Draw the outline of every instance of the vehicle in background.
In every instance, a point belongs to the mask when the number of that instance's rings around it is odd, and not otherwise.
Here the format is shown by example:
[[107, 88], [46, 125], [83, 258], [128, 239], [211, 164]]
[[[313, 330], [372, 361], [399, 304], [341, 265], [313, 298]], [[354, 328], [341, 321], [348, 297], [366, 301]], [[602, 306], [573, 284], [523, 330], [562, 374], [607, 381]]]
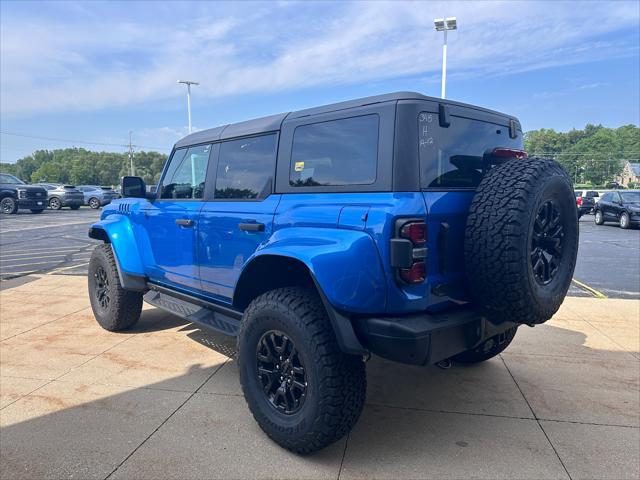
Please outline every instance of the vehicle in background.
[[37, 185], [46, 189], [48, 194], [48, 206], [53, 210], [59, 210], [63, 207], [68, 207], [74, 210], [79, 209], [84, 203], [84, 194], [73, 185], [67, 185], [44, 183], [38, 183]]
[[576, 204], [578, 211], [578, 217], [580, 218], [582, 215], [591, 213], [596, 203], [596, 200], [599, 196], [598, 192], [594, 190], [576, 190], [575, 193], [576, 200]]
[[114, 199], [118, 198], [118, 193], [110, 187], [104, 187], [92, 185], [81, 185], [77, 187], [84, 195], [84, 204], [89, 206], [94, 209], [96, 209], [109, 204]]
[[4, 214], [15, 214], [20, 209], [29, 209], [33, 213], [41, 213], [47, 207], [47, 191], [43, 188], [38, 186], [28, 185], [24, 182], [11, 174], [0, 173], [0, 212]]
[[625, 191], [613, 191], [604, 193], [594, 209], [594, 218], [596, 225], [601, 225], [607, 222], [617, 222], [621, 228], [626, 229], [632, 226], [640, 226], [640, 190], [627, 190]]

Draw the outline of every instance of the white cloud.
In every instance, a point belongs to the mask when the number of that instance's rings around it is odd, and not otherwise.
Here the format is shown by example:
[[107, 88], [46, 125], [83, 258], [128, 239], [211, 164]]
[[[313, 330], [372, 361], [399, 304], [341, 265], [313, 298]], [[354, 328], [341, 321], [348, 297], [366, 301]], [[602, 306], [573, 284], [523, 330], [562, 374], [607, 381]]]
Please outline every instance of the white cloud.
[[585, 62], [615, 56], [637, 54], [637, 45], [619, 38], [611, 40], [611, 34], [638, 26], [640, 8], [636, 2], [544, 2], [380, 2], [341, 4], [331, 3], [234, 4], [204, 3], [186, 9], [146, 2], [125, 23], [117, 5], [99, 12], [80, 6], [69, 7], [65, 15], [55, 17], [3, 14], [0, 44], [0, 68], [2, 115], [25, 115], [48, 111], [83, 111], [162, 100], [184, 94], [175, 81], [183, 77], [199, 80], [198, 95], [212, 97], [350, 83], [378, 81], [387, 78], [414, 75], [424, 76], [439, 71], [442, 37], [432, 27], [432, 19], [443, 14], [458, 16], [460, 30], [450, 35], [450, 64], [452, 75], [472, 76], [506, 74], [534, 69]]

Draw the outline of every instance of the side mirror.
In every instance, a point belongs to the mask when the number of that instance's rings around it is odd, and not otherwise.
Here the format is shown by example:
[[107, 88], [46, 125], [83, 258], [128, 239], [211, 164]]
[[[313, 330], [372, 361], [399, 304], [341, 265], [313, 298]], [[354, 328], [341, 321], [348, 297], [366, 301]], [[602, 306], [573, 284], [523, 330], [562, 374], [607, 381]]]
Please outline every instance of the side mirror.
[[124, 176], [121, 180], [121, 193], [124, 198], [130, 197], [137, 198], [146, 198], [146, 187], [144, 182], [141, 177], [131, 176]]

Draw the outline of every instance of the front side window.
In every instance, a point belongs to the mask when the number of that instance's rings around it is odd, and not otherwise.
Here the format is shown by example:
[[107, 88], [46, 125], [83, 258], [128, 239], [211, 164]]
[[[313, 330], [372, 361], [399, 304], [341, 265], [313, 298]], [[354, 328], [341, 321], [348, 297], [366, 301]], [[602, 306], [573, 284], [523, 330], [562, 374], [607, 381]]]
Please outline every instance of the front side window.
[[292, 187], [361, 185], [369, 185], [375, 183], [377, 168], [379, 119], [377, 115], [367, 115], [363, 116], [348, 118], [300, 126], [294, 131], [289, 183]]
[[601, 197], [601, 201], [606, 202], [611, 202], [612, 200], [613, 195], [609, 192], [607, 192]]
[[440, 127], [438, 114], [420, 113], [418, 120], [419, 135], [418, 142], [422, 188], [431, 189], [473, 189], [477, 187], [488, 167], [484, 160], [485, 153], [499, 147], [523, 150], [522, 134], [518, 133], [517, 139], [510, 138], [508, 127], [487, 122], [452, 116], [449, 127]]
[[167, 171], [162, 182], [160, 198], [165, 199], [202, 199], [204, 195], [204, 190], [206, 174], [211, 149], [211, 145], [202, 145], [183, 149], [176, 150], [170, 161]]
[[0, 184], [23, 184], [25, 183], [13, 175], [5, 174], [0, 174]]
[[277, 138], [276, 133], [260, 136], [222, 142], [220, 149], [216, 180], [215, 193], [215, 199], [258, 199], [265, 198], [271, 193], [276, 160]]

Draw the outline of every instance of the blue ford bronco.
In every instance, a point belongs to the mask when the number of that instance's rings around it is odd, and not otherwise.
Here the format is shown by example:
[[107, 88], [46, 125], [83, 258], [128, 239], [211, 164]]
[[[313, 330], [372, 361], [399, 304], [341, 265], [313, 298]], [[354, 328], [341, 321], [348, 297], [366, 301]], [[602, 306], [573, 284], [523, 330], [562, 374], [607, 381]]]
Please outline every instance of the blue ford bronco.
[[557, 311], [567, 292], [574, 271], [578, 240], [578, 223], [571, 180], [561, 166], [552, 160], [529, 158], [523, 150], [522, 130], [517, 118], [477, 107], [403, 91], [246, 121], [194, 133], [177, 142], [165, 166], [156, 193], [150, 195], [140, 177], [123, 177], [121, 198], [103, 209], [101, 220], [90, 227], [89, 237], [105, 242], [95, 248], [89, 266], [88, 287], [94, 314], [100, 325], [110, 331], [126, 329], [138, 322], [143, 301], [191, 321], [237, 338], [240, 379], [246, 401], [259, 426], [278, 444], [297, 453], [318, 451], [346, 434], [358, 420], [366, 397], [365, 361], [372, 354], [407, 364], [427, 365], [444, 361], [481, 362], [497, 355], [510, 344], [519, 326], [544, 323]]

